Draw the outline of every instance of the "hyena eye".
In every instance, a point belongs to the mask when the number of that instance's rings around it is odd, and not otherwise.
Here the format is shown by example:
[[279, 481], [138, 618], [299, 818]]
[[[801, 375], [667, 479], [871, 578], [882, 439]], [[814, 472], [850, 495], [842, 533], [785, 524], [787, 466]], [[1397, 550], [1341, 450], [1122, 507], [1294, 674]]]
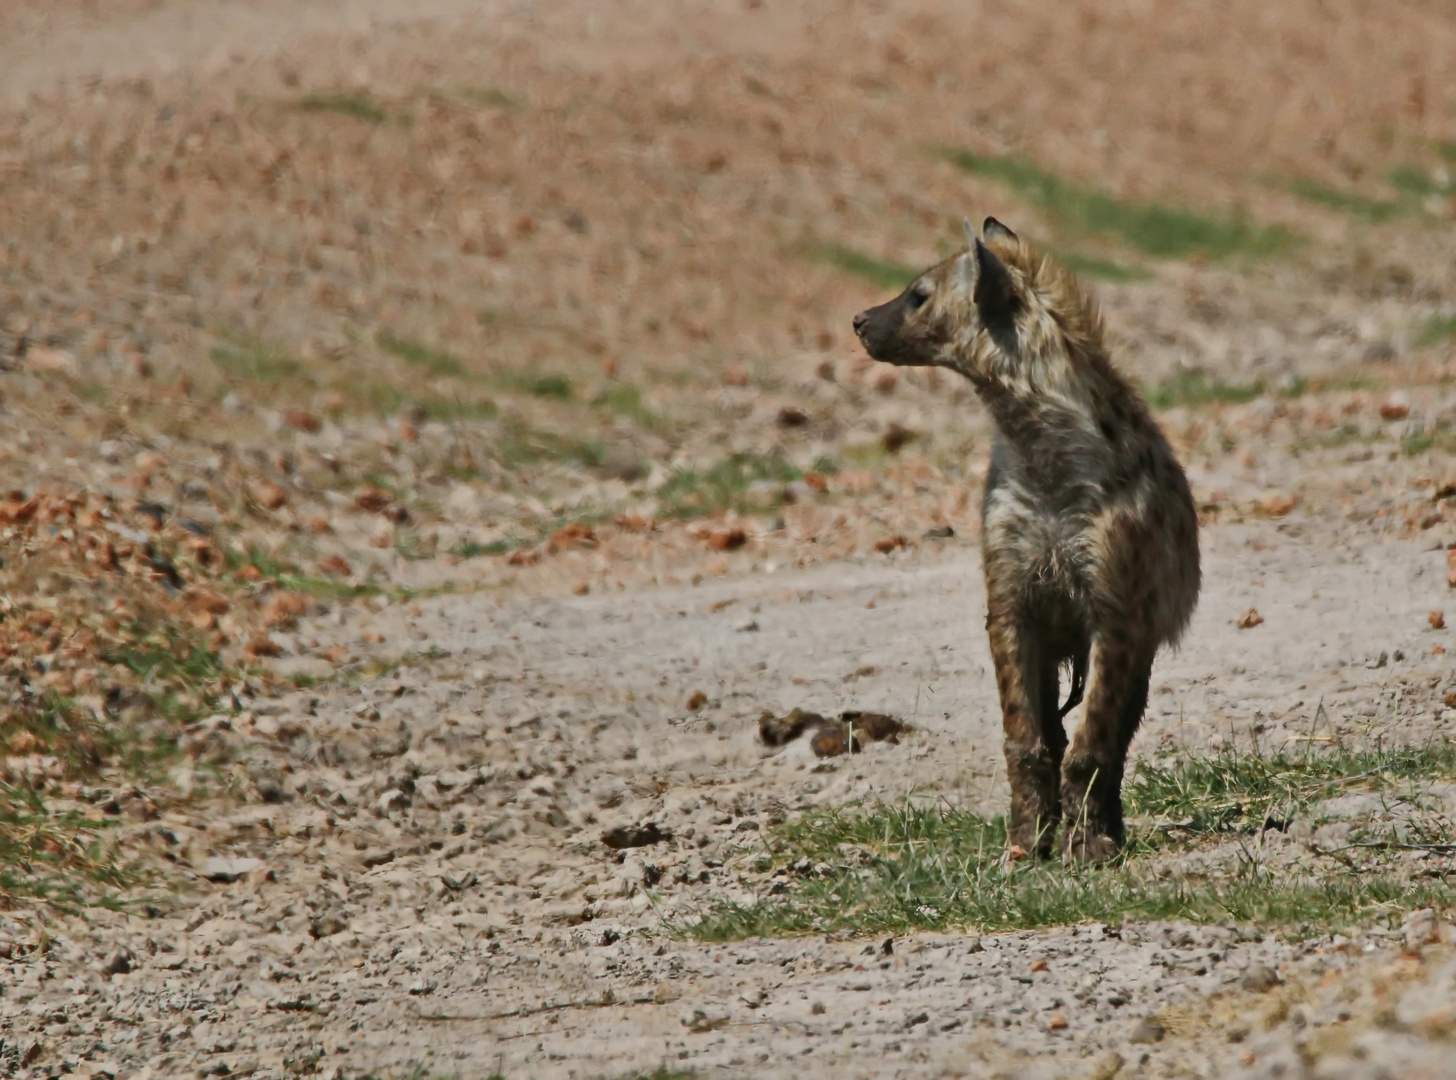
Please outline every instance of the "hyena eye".
[[912, 311], [920, 309], [929, 300], [931, 293], [930, 287], [924, 284], [915, 286], [911, 291], [908, 298], [909, 305]]

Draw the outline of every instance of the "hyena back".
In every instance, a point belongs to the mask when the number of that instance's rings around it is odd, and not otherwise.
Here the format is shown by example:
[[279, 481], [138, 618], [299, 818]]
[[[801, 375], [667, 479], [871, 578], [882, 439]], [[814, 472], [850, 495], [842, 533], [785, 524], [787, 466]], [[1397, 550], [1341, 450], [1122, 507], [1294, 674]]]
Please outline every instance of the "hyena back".
[[[1050, 857], [1059, 824], [1065, 821], [1061, 848], [1068, 859], [1099, 861], [1115, 856], [1124, 839], [1121, 786], [1128, 749], [1146, 706], [1153, 658], [1161, 646], [1176, 643], [1191, 618], [1200, 585], [1196, 511], [1184, 472], [1141, 398], [1109, 361], [1098, 308], [1069, 273], [993, 219], [987, 219], [980, 240], [966, 223], [970, 249], [924, 272], [897, 298], [855, 316], [854, 329], [871, 357], [897, 365], [947, 367], [968, 377], [997, 429], [984, 497], [982, 539], [987, 596], [987, 626], [1001, 700], [1010, 795], [1011, 850]], [[1062, 719], [1085, 696], [1084, 720], [1069, 744]], [[1060, 672], [1065, 667], [1072, 677], [1065, 705], [1060, 700]]]

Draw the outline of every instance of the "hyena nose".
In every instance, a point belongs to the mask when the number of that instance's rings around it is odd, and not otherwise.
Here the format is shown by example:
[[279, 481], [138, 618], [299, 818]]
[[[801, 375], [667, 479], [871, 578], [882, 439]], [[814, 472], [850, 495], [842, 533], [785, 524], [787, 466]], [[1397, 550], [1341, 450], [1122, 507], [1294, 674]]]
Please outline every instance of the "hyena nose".
[[857, 335], [862, 335], [869, 318], [868, 312], [862, 312], [853, 317], [853, 326], [854, 330]]

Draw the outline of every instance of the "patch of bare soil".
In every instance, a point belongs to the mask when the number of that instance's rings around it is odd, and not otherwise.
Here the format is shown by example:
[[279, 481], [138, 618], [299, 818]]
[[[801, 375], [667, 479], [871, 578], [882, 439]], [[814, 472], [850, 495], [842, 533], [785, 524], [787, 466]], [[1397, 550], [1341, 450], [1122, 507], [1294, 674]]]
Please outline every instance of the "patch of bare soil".
[[[0, 1073], [28, 1075], [634, 1075], [662, 1067], [745, 1075], [1272, 1076], [1443, 1075], [1446, 913], [1372, 912], [1339, 929], [1145, 923], [866, 939], [836, 932], [710, 946], [682, 933], [718, 902], [766, 902], [826, 868], [774, 866], [770, 837], [805, 812], [906, 797], [994, 814], [1004, 801], [994, 689], [982, 636], [976, 511], [989, 429], [968, 388], [943, 375], [880, 370], [856, 353], [848, 318], [958, 243], [960, 216], [992, 213], [1095, 273], [1122, 365], [1145, 386], [1192, 477], [1204, 527], [1206, 590], [1190, 640], [1160, 663], [1139, 760], [1161, 764], [1235, 745], [1421, 744], [1446, 738], [1455, 717], [1445, 621], [1456, 529], [1456, 273], [1448, 256], [1456, 198], [1456, 22], [1440, 5], [1189, 5], [854, 3], [619, 5], [166, 0], [147, 4], [6, 4], [0, 19], [0, 490], [0, 770]], [[1251, 844], [1269, 865], [1321, 874], [1339, 847], [1390, 810], [1364, 791], [1256, 835], [1216, 838], [1156, 865], [1195, 881]], [[830, 717], [865, 709], [908, 720], [910, 732], [822, 758], [806, 736], [765, 747], [758, 719], [798, 707]], [[1444, 833], [1381, 864], [1408, 882], [1447, 880]], [[1440, 825], [1449, 777], [1435, 777], [1407, 800]]]

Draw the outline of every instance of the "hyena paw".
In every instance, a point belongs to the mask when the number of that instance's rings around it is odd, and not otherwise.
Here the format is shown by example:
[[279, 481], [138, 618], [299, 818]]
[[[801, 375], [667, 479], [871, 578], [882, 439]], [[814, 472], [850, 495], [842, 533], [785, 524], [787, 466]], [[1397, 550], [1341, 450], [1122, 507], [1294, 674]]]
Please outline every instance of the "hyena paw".
[[1077, 827], [1069, 827], [1063, 839], [1063, 856], [1066, 861], [1083, 864], [1099, 864], [1108, 862], [1114, 859], [1120, 854], [1121, 846], [1117, 839], [1105, 831], [1089, 826]]
[[1008, 852], [1013, 861], [1031, 857], [1041, 860], [1050, 859], [1053, 855], [1056, 821], [1028, 821], [1013, 824], [1008, 836]]

